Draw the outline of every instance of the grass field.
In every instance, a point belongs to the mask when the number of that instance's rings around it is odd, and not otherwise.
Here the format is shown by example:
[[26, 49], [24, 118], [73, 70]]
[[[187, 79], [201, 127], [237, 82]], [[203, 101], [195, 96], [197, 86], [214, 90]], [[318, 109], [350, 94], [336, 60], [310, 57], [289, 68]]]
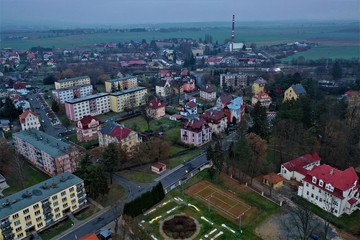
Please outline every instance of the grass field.
[[190, 187], [186, 192], [191, 196], [199, 200], [204, 204], [208, 204], [210, 206], [215, 208], [225, 214], [229, 216], [235, 220], [240, 218], [242, 216], [246, 217], [246, 212], [250, 210], [252, 207], [242, 201], [233, 194], [223, 190], [210, 183], [206, 181], [203, 181]]
[[[337, 46], [341, 49], [346, 49], [347, 46], [359, 46], [359, 27], [356, 22], [350, 23], [341, 22], [337, 23], [329, 22], [307, 22], [303, 23], [287, 22], [271, 23], [243, 23], [235, 29], [235, 40], [244, 42], [248, 45], [255, 42], [258, 46], [298, 41], [306, 41], [317, 42], [322, 46], [326, 46], [330, 49]], [[129, 40], [139, 41], [143, 39], [149, 40], [154, 40], [172, 38], [191, 38], [196, 39], [203, 38], [207, 34], [213, 36], [213, 40], [222, 43], [231, 37], [230, 25], [215, 25], [197, 30], [187, 30], [172, 32], [128, 32], [106, 33], [99, 33], [65, 36], [60, 34], [59, 36], [45, 32], [34, 32], [33, 35], [39, 35], [43, 38], [24, 40], [5, 40], [7, 34], [2, 34], [2, 40], [0, 43], [0, 48], [10, 47], [16, 49], [28, 49], [35, 46], [68, 48], [72, 47], [88, 45], [93, 45], [97, 43], [116, 41], [131, 41]], [[339, 51], [339, 57], [347, 58], [356, 56], [357, 52], [350, 54], [345, 50], [344, 55]], [[318, 59], [324, 55], [314, 55]], [[194, 23], [191, 27], [200, 27]], [[309, 54], [309, 58], [313, 56]]]

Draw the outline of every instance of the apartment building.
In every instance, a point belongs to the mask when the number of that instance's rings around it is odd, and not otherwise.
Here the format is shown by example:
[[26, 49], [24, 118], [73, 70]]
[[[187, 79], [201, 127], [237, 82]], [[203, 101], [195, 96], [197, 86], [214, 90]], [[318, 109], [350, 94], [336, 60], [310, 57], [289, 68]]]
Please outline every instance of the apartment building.
[[220, 84], [221, 88], [229, 88], [236, 89], [245, 88], [247, 85], [248, 80], [248, 76], [246, 74], [228, 73], [226, 74], [221, 74], [220, 77]]
[[105, 81], [105, 91], [109, 93], [113, 92], [126, 90], [137, 87], [138, 85], [137, 77], [135, 76], [125, 76], [127, 77], [118, 78]]
[[136, 87], [130, 89], [112, 93], [110, 96], [110, 107], [113, 112], [123, 112], [126, 108], [131, 109], [145, 104], [146, 102], [147, 89], [144, 87]]
[[337, 169], [328, 165], [324, 164], [319, 166], [315, 166], [307, 172], [306, 176], [303, 179], [303, 185], [299, 186], [297, 195], [302, 197], [326, 211], [338, 217], [345, 213], [350, 214], [356, 210], [360, 209], [359, 205], [360, 201], [359, 190], [359, 179], [353, 167], [351, 167], [343, 171]]
[[66, 172], [25, 189], [6, 197], [0, 199], [0, 239], [4, 239], [8, 240], [12, 239], [16, 240], [28, 238], [34, 232], [40, 232], [45, 229], [50, 227], [65, 218], [67, 214], [75, 212], [83, 208], [87, 203], [83, 180], [70, 173]]
[[51, 176], [59, 174], [65, 172], [74, 172], [76, 169], [76, 158], [80, 152], [72, 145], [67, 143], [41, 131], [34, 129], [28, 129], [30, 130], [21, 131], [13, 134], [14, 142], [18, 153], [26, 158], [31, 164], [45, 172]]
[[65, 102], [65, 107], [66, 115], [70, 120], [74, 121], [78, 121], [84, 117], [84, 116], [89, 115], [93, 116], [100, 115], [106, 113], [110, 111], [110, 101], [109, 94], [107, 93], [96, 93], [98, 94], [94, 94], [80, 98], [75, 99], [71, 100]]
[[77, 98], [79, 98], [90, 95], [93, 93], [93, 87], [91, 84], [87, 84], [85, 85], [79, 85], [61, 89], [57, 89], [52, 91], [53, 97], [57, 102], [63, 104], [67, 101]]
[[38, 113], [34, 112], [32, 112], [29, 110], [25, 110], [20, 116], [19, 114], [19, 118], [22, 130], [26, 130], [32, 128], [39, 130], [40, 126], [41, 126], [40, 119]]
[[78, 77], [70, 78], [66, 79], [62, 79], [55, 81], [54, 86], [55, 84], [55, 89], [62, 89], [72, 87], [74, 86], [85, 85], [91, 84], [90, 77], [86, 76], [80, 76]]

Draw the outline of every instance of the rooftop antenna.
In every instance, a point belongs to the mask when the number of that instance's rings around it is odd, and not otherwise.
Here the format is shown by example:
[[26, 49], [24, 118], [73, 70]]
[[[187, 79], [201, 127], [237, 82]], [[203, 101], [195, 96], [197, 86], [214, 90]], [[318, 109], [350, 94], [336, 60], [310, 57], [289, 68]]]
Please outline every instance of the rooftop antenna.
[[234, 37], [234, 33], [235, 19], [235, 15], [233, 15], [232, 22], [232, 31], [231, 46], [231, 51], [233, 51]]

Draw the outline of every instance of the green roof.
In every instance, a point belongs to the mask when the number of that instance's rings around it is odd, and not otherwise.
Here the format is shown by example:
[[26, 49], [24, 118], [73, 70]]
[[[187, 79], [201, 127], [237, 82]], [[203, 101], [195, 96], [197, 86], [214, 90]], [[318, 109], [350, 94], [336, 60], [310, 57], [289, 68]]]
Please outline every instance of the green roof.
[[32, 186], [28, 188], [22, 190], [16, 193], [0, 199], [0, 220], [21, 210], [30, 206], [51, 196], [61, 191], [84, 181], [71, 173], [66, 172], [56, 176]]
[[91, 78], [88, 76], [78, 76], [80, 77], [69, 78], [57, 80], [57, 82], [61, 83], [65, 82], [74, 81], [87, 78]]
[[69, 148], [72, 144], [67, 143], [52, 136], [41, 131], [34, 129], [29, 129], [27, 130], [18, 132], [13, 134], [14, 137], [17, 137], [28, 143], [29, 143], [35, 147], [35, 148], [43, 151], [55, 158], [55, 157], [63, 155], [68, 152], [69, 152]]
[[125, 94], [134, 92], [146, 89], [145, 87], [141, 87], [139, 86], [137, 87], [125, 90], [112, 93], [110, 94], [113, 96], [118, 96], [123, 95]]
[[136, 78], [136, 77], [131, 75], [129, 76], [125, 76], [127, 77], [118, 78], [105, 81], [108, 82], [112, 82], [110, 83], [117, 82], [127, 80], [132, 78]]

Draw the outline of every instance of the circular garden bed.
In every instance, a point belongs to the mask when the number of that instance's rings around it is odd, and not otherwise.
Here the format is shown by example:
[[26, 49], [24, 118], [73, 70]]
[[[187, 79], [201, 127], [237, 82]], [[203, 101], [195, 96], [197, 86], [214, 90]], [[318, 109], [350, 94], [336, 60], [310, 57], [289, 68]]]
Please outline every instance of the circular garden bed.
[[183, 215], [176, 215], [178, 216], [173, 216], [173, 217], [164, 221], [161, 227], [163, 231], [167, 236], [168, 237], [172, 239], [184, 239], [191, 238], [197, 231], [197, 224], [193, 218]]

